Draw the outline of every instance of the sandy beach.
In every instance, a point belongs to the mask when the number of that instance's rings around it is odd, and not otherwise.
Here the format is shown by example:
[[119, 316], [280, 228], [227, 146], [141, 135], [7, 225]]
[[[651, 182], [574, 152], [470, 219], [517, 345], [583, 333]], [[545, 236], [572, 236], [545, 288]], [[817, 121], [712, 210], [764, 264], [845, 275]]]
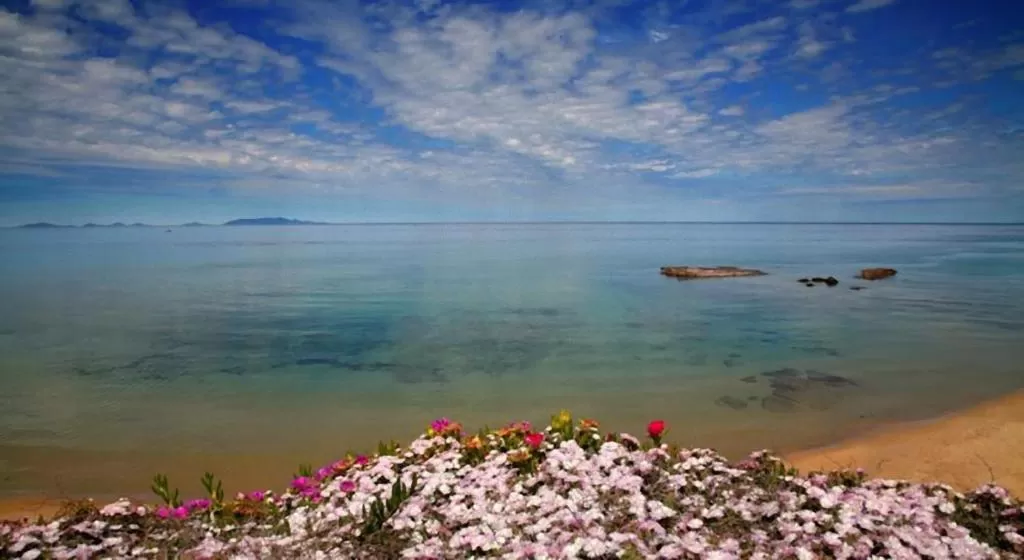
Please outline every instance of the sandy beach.
[[[784, 458], [802, 472], [843, 468], [863, 468], [873, 477], [904, 479], [916, 482], [942, 482], [964, 491], [991, 482], [1004, 486], [1017, 496], [1024, 494], [1024, 392], [1022, 391], [941, 417], [919, 422], [891, 425], [872, 433], [827, 447], [784, 454]], [[0, 520], [53, 515], [61, 505], [58, 499], [29, 499], [0, 500]]]
[[1024, 495], [1024, 390], [936, 419], [887, 427], [877, 432], [829, 447], [787, 454], [783, 457], [801, 471], [834, 469], [847, 467], [864, 469], [873, 477], [904, 479], [916, 482], [942, 482], [961, 490], [970, 490], [982, 484], [993, 482], [1007, 488], [1017, 496]]

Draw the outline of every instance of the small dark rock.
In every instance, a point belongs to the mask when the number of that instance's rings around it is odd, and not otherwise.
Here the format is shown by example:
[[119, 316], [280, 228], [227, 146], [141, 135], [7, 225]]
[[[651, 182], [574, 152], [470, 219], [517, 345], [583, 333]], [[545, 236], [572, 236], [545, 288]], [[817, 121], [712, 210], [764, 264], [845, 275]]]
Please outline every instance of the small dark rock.
[[812, 289], [815, 285], [812, 283], [809, 282], [804, 285], [807, 287], [812, 287]]
[[729, 358], [740, 358], [741, 356], [741, 354], [736, 352], [733, 352], [728, 355]]
[[851, 286], [849, 289], [854, 291], [858, 291], [866, 289], [862, 286]]
[[753, 375], [749, 375], [740, 379], [740, 381], [744, 382], [745, 383], [755, 383], [757, 380], [757, 376]]
[[804, 283], [808, 283], [810, 280], [807, 278], [801, 278], [797, 280], [799, 281], [797, 282]]
[[731, 359], [727, 359], [722, 362], [724, 366], [731, 368], [738, 364], [735, 360]]

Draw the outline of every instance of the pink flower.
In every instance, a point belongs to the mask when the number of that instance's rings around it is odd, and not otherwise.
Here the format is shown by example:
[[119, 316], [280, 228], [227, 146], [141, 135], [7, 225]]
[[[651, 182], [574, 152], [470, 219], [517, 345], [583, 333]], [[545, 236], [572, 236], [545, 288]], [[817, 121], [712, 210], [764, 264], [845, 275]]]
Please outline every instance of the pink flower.
[[544, 440], [544, 433], [535, 432], [533, 433], [529, 433], [524, 437], [526, 444], [530, 447], [534, 449], [538, 449]]
[[316, 480], [323, 480], [329, 477], [333, 472], [333, 466], [327, 466], [319, 469], [316, 474]]
[[266, 494], [264, 491], [251, 491], [246, 497], [250, 500], [260, 502], [264, 501]]
[[659, 440], [663, 434], [666, 428], [666, 423], [662, 420], [654, 420], [649, 423], [647, 428], [648, 434], [651, 438], [655, 440]]
[[442, 433], [451, 425], [451, 421], [448, 418], [444, 417], [431, 422], [431, 428], [434, 432], [438, 433]]
[[186, 504], [187, 511], [193, 511], [204, 510], [208, 509], [211, 505], [211, 501], [208, 499], [196, 499], [188, 502]]
[[313, 481], [304, 476], [300, 476], [292, 480], [291, 486], [292, 488], [301, 492], [313, 485]]
[[162, 519], [174, 518], [175, 519], [184, 519], [188, 517], [189, 511], [185, 506], [181, 506], [174, 508], [167, 506], [161, 506], [156, 510], [155, 514]]

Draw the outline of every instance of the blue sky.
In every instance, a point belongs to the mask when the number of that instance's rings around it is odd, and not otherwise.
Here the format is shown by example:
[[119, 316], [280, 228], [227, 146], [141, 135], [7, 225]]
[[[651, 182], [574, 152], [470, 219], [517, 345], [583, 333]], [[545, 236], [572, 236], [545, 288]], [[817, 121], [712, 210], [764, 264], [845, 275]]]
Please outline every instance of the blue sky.
[[0, 226], [27, 222], [220, 221], [241, 216], [278, 215], [333, 221], [623, 220], [975, 221], [1024, 221], [1024, 12], [1013, 1], [905, 0], [741, 0], [671, 1], [583, 0], [516, 2], [261, 0], [166, 2], [122, 0], [2, 0], [0, 17]]

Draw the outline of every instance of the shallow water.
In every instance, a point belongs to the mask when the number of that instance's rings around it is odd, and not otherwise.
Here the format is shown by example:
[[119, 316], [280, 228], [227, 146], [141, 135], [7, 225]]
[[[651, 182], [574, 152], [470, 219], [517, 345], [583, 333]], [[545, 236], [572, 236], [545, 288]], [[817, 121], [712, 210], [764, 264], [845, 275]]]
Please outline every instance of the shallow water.
[[[207, 464], [248, 483], [278, 485], [300, 461], [327, 461], [347, 449], [367, 449], [379, 439], [411, 437], [435, 416], [453, 416], [474, 427], [523, 418], [540, 422], [560, 407], [596, 417], [612, 428], [639, 432], [650, 417], [665, 418], [679, 443], [712, 446], [734, 456], [762, 446], [783, 450], [822, 444], [889, 421], [926, 417], [1024, 386], [1024, 226], [682, 224], [527, 224], [184, 228], [0, 231], [0, 497], [59, 493], [111, 496], [143, 489], [152, 469], [199, 473]], [[665, 264], [734, 265], [762, 268], [769, 276], [682, 282], [660, 277], [657, 268]], [[857, 282], [854, 273], [867, 265], [899, 268], [898, 277], [878, 282]], [[806, 288], [795, 279], [815, 275], [839, 277], [840, 286]]]

